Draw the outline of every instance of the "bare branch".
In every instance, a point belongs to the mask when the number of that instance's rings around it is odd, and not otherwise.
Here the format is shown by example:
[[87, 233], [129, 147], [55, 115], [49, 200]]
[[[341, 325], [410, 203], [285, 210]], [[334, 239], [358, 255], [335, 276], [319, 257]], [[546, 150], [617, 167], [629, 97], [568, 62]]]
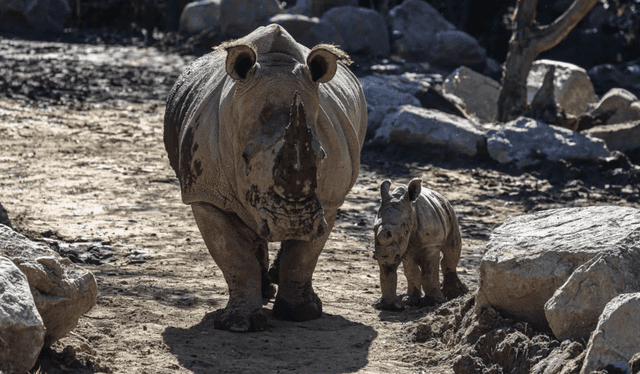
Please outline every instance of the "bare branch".
[[538, 54], [552, 48], [561, 42], [578, 23], [600, 0], [575, 0], [567, 10], [559, 17], [549, 25], [538, 27], [536, 34], [539, 39], [536, 44], [536, 53]]

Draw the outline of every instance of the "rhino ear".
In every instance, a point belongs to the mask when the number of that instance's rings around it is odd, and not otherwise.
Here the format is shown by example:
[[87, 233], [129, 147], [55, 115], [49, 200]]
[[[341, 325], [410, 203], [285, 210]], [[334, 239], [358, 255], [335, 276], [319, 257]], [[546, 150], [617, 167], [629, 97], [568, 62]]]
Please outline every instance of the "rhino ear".
[[380, 187], [381, 197], [382, 201], [386, 201], [390, 199], [391, 198], [390, 193], [390, 188], [391, 182], [388, 180], [386, 180], [381, 183]]
[[410, 181], [407, 192], [406, 197], [409, 201], [415, 201], [419, 196], [421, 192], [421, 186], [422, 180], [420, 179], [414, 179]]
[[257, 60], [257, 50], [253, 43], [243, 40], [234, 40], [236, 41], [226, 42], [215, 48], [218, 50], [223, 50], [227, 52], [226, 61], [226, 70], [228, 75], [235, 80], [243, 80], [250, 76], [254, 69], [254, 66]]
[[307, 65], [310, 71], [311, 77], [314, 82], [325, 83], [331, 80], [334, 76], [337, 70], [337, 63], [340, 61], [349, 66], [352, 62], [347, 53], [332, 45], [326, 44], [320, 44], [312, 48], [307, 58]]

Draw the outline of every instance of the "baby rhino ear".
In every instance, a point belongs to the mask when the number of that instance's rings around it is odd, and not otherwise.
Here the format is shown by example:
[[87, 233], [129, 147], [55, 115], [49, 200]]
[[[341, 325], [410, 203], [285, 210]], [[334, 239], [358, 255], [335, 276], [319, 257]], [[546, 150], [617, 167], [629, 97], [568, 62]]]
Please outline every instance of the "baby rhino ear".
[[391, 183], [389, 180], [385, 180], [381, 183], [380, 187], [381, 197], [382, 201], [387, 201], [391, 199], [390, 192], [390, 187]]
[[421, 184], [422, 180], [420, 179], [413, 179], [409, 184], [408, 189], [408, 193], [407, 191], [406, 198], [410, 201], [415, 201], [419, 196], [421, 192]]

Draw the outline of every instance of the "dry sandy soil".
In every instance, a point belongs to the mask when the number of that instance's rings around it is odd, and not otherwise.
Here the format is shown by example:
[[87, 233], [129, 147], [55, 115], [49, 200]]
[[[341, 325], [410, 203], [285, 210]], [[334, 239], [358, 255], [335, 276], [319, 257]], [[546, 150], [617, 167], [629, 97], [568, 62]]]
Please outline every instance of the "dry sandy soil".
[[[0, 196], [16, 230], [34, 239], [58, 243], [91, 242], [94, 247], [113, 250], [113, 255], [100, 263], [80, 265], [95, 275], [99, 290], [97, 305], [80, 320], [76, 329], [42, 353], [33, 371], [43, 373], [347, 373], [450, 373], [459, 348], [449, 342], [420, 338], [421, 325], [437, 311], [435, 307], [392, 312], [378, 312], [371, 305], [380, 296], [377, 264], [372, 257], [373, 239], [371, 228], [378, 203], [380, 183], [385, 179], [405, 183], [416, 176], [423, 179], [424, 185], [440, 192], [454, 205], [463, 232], [463, 251], [458, 270], [461, 278], [472, 290], [477, 287], [479, 262], [492, 229], [513, 215], [560, 206], [611, 204], [638, 206], [638, 179], [627, 172], [620, 157], [597, 165], [556, 164], [523, 173], [483, 160], [472, 160], [448, 154], [435, 155], [369, 144], [363, 152], [360, 177], [339, 213], [337, 224], [320, 258], [314, 276], [314, 288], [323, 302], [323, 316], [317, 320], [299, 323], [271, 320], [265, 332], [238, 334], [213, 329], [212, 312], [225, 306], [228, 296], [225, 280], [205, 247], [188, 206], [181, 204], [178, 183], [169, 165], [162, 142], [163, 96], [189, 59], [147, 48], [26, 41], [0, 38], [5, 55], [0, 67], [6, 86], [0, 102]], [[155, 71], [146, 91], [136, 86], [135, 75], [141, 65], [143, 71]], [[35, 70], [42, 64], [63, 75], [48, 80]], [[39, 78], [52, 86], [41, 92], [23, 88]], [[122, 84], [122, 73], [135, 80], [129, 92]], [[29, 59], [31, 49], [38, 55], [53, 53], [49, 58]], [[90, 73], [105, 79], [94, 86]], [[68, 76], [77, 76], [77, 85], [69, 84]], [[96, 91], [107, 92], [106, 97], [95, 99]], [[16, 67], [34, 66], [16, 74]], [[118, 52], [120, 61], [107, 64]], [[270, 249], [271, 259], [275, 255], [275, 243]]]

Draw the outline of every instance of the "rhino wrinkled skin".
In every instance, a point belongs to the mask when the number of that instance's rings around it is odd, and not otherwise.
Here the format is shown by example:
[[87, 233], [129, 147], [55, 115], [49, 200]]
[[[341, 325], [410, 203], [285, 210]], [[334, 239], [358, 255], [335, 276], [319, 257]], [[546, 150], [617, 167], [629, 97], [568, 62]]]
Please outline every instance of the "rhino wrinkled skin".
[[[420, 306], [432, 305], [436, 302], [440, 302], [460, 296], [468, 291], [467, 287], [459, 280], [456, 269], [461, 253], [461, 236], [455, 212], [449, 202], [437, 192], [426, 188], [421, 188], [421, 179], [413, 179], [408, 186], [400, 185], [390, 194], [390, 181], [384, 181], [380, 186], [381, 202], [374, 225], [375, 248], [374, 257], [378, 262], [380, 269], [380, 278], [382, 297], [373, 304], [377, 309], [390, 310], [403, 310], [405, 305]], [[402, 262], [408, 285], [407, 297], [402, 300], [396, 294], [397, 281], [397, 269]], [[443, 272], [443, 285], [440, 289], [439, 272], [440, 264]]]
[[[279, 284], [272, 313], [277, 318], [297, 321], [314, 319], [321, 315], [322, 303], [313, 291], [311, 279], [319, 255], [333, 227], [337, 210], [357, 178], [367, 121], [365, 98], [358, 80], [347, 68], [349, 57], [336, 47], [322, 44], [310, 49], [298, 44], [281, 26], [272, 24], [258, 29], [240, 40], [223, 43], [212, 52], [196, 60], [179, 78], [168, 97], [165, 118], [164, 140], [170, 163], [180, 182], [183, 203], [191, 205], [198, 226], [211, 255], [222, 271], [229, 288], [228, 306], [215, 314], [216, 327], [231, 331], [253, 331], [265, 329], [268, 320], [262, 307], [263, 299], [274, 297], [275, 289], [271, 282]], [[281, 241], [281, 247], [269, 271], [268, 242]]]

